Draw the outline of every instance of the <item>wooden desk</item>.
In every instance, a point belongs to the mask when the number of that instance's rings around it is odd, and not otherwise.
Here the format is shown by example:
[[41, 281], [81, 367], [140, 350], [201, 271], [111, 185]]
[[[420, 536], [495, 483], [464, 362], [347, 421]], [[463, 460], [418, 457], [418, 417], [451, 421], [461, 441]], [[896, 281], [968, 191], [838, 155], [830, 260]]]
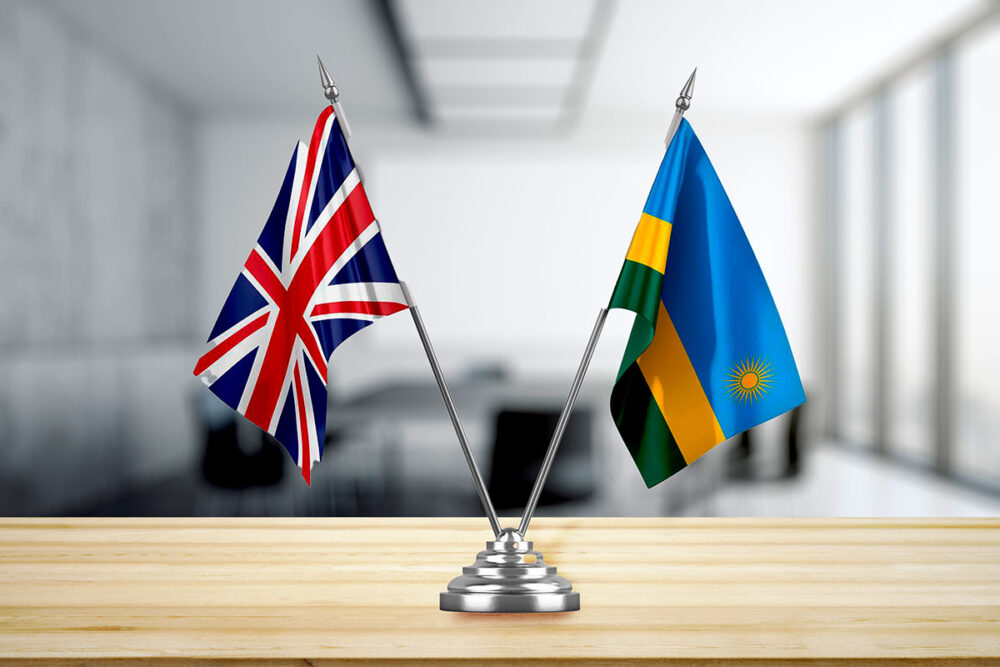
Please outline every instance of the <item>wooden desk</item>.
[[424, 666], [451, 659], [500, 663], [528, 658], [597, 663], [709, 659], [715, 664], [751, 660], [918, 659], [951, 663], [1000, 657], [1000, 520], [538, 519], [531, 525], [534, 544], [581, 593], [582, 611], [555, 615], [463, 615], [437, 611], [438, 594], [484, 544], [488, 523], [478, 519], [0, 519], [0, 659], [18, 662], [33, 659], [59, 664], [95, 663], [116, 658], [152, 658], [171, 663], [187, 658], [213, 662], [234, 658], [291, 665], [372, 659], [378, 664], [424, 660]]

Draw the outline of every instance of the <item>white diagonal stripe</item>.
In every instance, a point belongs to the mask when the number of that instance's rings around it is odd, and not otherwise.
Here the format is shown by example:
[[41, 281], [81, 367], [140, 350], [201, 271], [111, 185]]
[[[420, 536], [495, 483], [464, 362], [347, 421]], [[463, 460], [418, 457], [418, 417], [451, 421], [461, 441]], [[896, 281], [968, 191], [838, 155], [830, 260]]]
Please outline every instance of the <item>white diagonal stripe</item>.
[[[361, 232], [358, 236], [342, 253], [335, 261], [327, 271], [325, 275], [320, 282], [321, 285], [325, 285], [330, 282], [333, 278], [360, 250], [364, 246], [380, 232], [377, 222], [373, 222]], [[322, 287], [312, 295], [305, 313], [309, 313], [318, 301], [322, 292]]]
[[344, 319], [359, 320], [374, 321], [386, 316], [384, 315], [380, 315], [364, 313], [338, 312], [318, 315], [310, 317], [310, 321], [317, 322], [325, 320]]
[[307, 147], [303, 142], [299, 141], [296, 146], [295, 157], [295, 167], [292, 186], [289, 199], [289, 204], [285, 222], [282, 255], [282, 267], [285, 269], [280, 276], [282, 284], [287, 287], [293, 273], [288, 270], [291, 262], [290, 252], [295, 218], [297, 211], [304, 176], [305, 164], [307, 160]]
[[306, 426], [307, 436], [310, 440], [310, 468], [312, 462], [318, 462], [320, 458], [319, 435], [316, 429], [316, 423], [306, 365], [310, 363], [303, 351], [302, 357], [298, 362], [300, 369], [301, 383], [306, 419]]
[[[304, 233], [306, 228], [309, 223], [310, 216], [316, 191], [316, 187], [323, 166], [327, 145], [334, 119], [335, 114], [330, 114], [325, 122], [316, 154], [316, 158], [307, 193], [300, 233]], [[301, 256], [309, 245], [303, 238], [299, 246], [298, 255]], [[317, 219], [317, 224], [322, 217]]]
[[297, 253], [290, 266], [286, 267], [289, 276], [294, 276], [303, 260], [316, 239], [332, 219], [333, 215], [360, 182], [355, 168], [345, 179], [341, 186], [333, 195], [300, 245]]
[[355, 283], [331, 285], [325, 285], [317, 291], [317, 297], [314, 306], [324, 303], [334, 303], [346, 301], [390, 302], [403, 304], [407, 303], [401, 287], [398, 283]]
[[254, 349], [262, 344], [266, 340], [266, 336], [269, 332], [267, 327], [263, 327], [243, 340], [228, 351], [197, 376], [207, 386], [211, 385]]
[[271, 306], [267, 304], [264, 306], [243, 318], [216, 336], [208, 342], [208, 349], [210, 350], [216, 347], [245, 326], [262, 315], [265, 312], [270, 312]]

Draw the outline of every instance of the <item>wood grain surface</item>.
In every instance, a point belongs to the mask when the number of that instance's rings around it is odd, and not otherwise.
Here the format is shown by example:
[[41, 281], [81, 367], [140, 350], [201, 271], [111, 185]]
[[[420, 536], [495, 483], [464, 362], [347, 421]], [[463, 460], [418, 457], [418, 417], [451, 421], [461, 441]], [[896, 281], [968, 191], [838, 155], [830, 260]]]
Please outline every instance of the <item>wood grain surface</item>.
[[489, 531], [485, 519], [0, 519], [0, 661], [60, 664], [129, 663], [143, 659], [172, 665], [190, 660], [231, 665], [232, 658], [271, 664], [387, 663], [524, 662], [615, 664], [669, 661], [831, 663], [844, 659], [1000, 663], [1000, 520], [734, 519], [535, 519], [529, 537], [581, 594], [581, 611], [561, 614], [476, 615], [439, 612], [437, 595], [483, 547]]

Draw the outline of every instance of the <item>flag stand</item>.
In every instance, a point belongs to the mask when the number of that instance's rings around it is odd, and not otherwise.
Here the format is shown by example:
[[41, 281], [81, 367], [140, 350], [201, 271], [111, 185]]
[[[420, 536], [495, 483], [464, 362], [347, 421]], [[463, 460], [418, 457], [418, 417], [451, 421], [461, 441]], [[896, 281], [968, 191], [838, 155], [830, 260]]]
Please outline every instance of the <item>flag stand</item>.
[[[581, 607], [579, 593], [573, 591], [571, 583], [556, 573], [557, 568], [546, 564], [541, 553], [533, 550], [533, 543], [524, 538], [565, 430], [609, 311], [601, 309], [560, 416], [518, 529], [500, 527], [499, 520], [476, 462], [421, 316], [405, 283], [400, 283], [419, 336], [495, 537], [478, 554], [474, 564], [463, 568], [463, 574], [450, 581], [447, 591], [440, 594], [440, 609], [446, 611], [500, 613], [576, 611]], [[339, 100], [340, 93], [318, 55], [317, 57], [324, 94], [341, 120], [345, 138], [350, 138], [350, 129]], [[693, 71], [676, 102], [676, 110], [665, 142], [668, 147], [684, 113], [689, 108], [695, 75]]]
[[[448, 591], [440, 595], [440, 609], [451, 611], [482, 612], [554, 612], [579, 610], [579, 593], [573, 592], [571, 582], [556, 574], [556, 568], [545, 564], [540, 553], [533, 550], [533, 543], [524, 539], [548, 476], [606, 320], [608, 310], [602, 307], [598, 315], [527, 504], [518, 529], [506, 528], [478, 554], [475, 564], [463, 569], [463, 574], [449, 582]], [[665, 148], [668, 148], [685, 112], [689, 108], [696, 74], [694, 70], [675, 101], [675, 113], [665, 139]]]
[[486, 550], [479, 552], [474, 565], [463, 568], [463, 574], [449, 582], [448, 591], [440, 594], [439, 609], [446, 611], [485, 612], [543, 612], [579, 610], [579, 596], [568, 581], [556, 575], [556, 568], [545, 564], [541, 553], [532, 550], [532, 543], [524, 541], [520, 534], [512, 528], [501, 529], [497, 515], [480, 472], [474, 458], [438, 361], [420, 314], [405, 283], [401, 283], [407, 303], [475, 484], [495, 537], [486, 543]]
[[[605, 321], [608, 311], [603, 307], [599, 313], [586, 349], [571, 387], [567, 400], [554, 431], [545, 457], [520, 523], [518, 531], [523, 538], [526, 533], [552, 465], [555, 455], [565, 431], [569, 416], [575, 404], [576, 400]], [[684, 113], [690, 106], [697, 69], [695, 68], [682, 89], [675, 103], [675, 111], [665, 139], [665, 150], [669, 148], [671, 142], [680, 125]]]
[[486, 550], [479, 552], [475, 564], [463, 569], [463, 574], [449, 583], [447, 592], [440, 594], [440, 609], [448, 611], [485, 612], [553, 612], [576, 611], [580, 606], [579, 593], [573, 591], [571, 582], [556, 574], [556, 567], [545, 564], [541, 553], [533, 550], [533, 542], [525, 540], [524, 536], [533, 514], [568, 422], [604, 325], [609, 310], [602, 308], [599, 313], [547, 451], [518, 529], [504, 528], [496, 539], [486, 543]]

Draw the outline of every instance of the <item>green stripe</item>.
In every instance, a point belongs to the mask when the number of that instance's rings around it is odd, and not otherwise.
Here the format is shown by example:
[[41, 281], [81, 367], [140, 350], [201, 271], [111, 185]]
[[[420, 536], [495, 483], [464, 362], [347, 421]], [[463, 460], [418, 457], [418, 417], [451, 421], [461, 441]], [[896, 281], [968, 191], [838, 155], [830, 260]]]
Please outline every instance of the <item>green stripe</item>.
[[685, 467], [687, 464], [665, 422], [661, 412], [652, 395], [647, 382], [637, 364], [631, 363], [615, 384], [611, 398], [611, 410], [617, 427], [647, 486], [651, 488]]
[[663, 274], [643, 264], [629, 260], [625, 260], [609, 304], [609, 308], [620, 308], [632, 311], [644, 318], [654, 328], [656, 323], [664, 278]]
[[663, 274], [641, 263], [625, 260], [609, 304], [609, 308], [621, 308], [635, 312], [637, 316], [634, 322], [628, 344], [618, 373], [619, 379], [631, 364], [646, 350], [653, 340], [661, 299]]
[[611, 398], [611, 411], [618, 429], [639, 469], [647, 487], [655, 486], [687, 465], [636, 362], [653, 340], [660, 307], [664, 274], [640, 263], [626, 259], [610, 301], [609, 308], [622, 308], [635, 312], [636, 316]]

